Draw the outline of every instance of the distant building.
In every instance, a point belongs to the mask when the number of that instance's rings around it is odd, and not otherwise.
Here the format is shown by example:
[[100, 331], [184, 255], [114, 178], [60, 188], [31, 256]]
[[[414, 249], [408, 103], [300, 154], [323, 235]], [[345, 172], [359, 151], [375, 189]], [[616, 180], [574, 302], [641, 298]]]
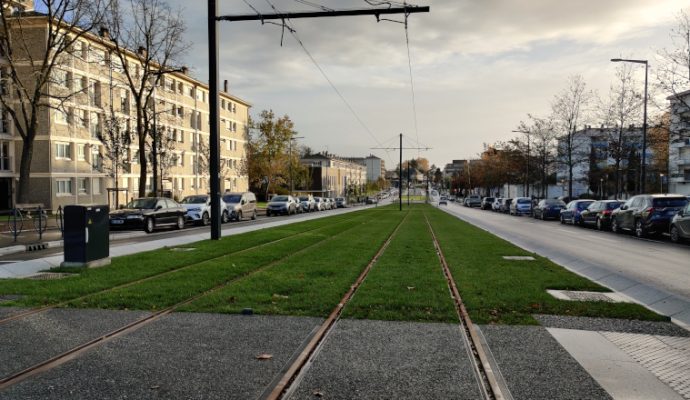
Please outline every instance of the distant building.
[[300, 162], [308, 168], [311, 181], [308, 191], [314, 195], [326, 197], [333, 197], [353, 195], [356, 193], [361, 193], [366, 187], [367, 178], [366, 167], [362, 164], [339, 158], [329, 154], [324, 154], [318, 153], [301, 159]]
[[671, 109], [670, 134], [669, 137], [669, 156], [668, 165], [669, 171], [668, 192], [690, 195], [690, 108], [687, 107], [690, 102], [690, 89], [677, 95], [669, 97]]
[[378, 181], [382, 176], [385, 180], [386, 173], [385, 166], [385, 161], [378, 157], [373, 155], [368, 155], [370, 156], [362, 158], [358, 157], [348, 157], [342, 159], [363, 165], [366, 167], [366, 178], [368, 182], [374, 182]]

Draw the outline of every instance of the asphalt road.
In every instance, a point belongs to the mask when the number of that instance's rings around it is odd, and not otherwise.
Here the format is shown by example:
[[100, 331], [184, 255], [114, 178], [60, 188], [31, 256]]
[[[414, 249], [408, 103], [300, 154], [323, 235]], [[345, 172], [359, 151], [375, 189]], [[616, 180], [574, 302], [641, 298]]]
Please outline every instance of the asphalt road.
[[541, 249], [548, 248], [550, 255], [559, 254], [561, 259], [571, 259], [595, 265], [604, 270], [686, 299], [690, 301], [690, 245], [684, 244], [679, 245], [669, 242], [667, 238], [656, 239], [640, 239], [628, 234], [615, 234], [611, 232], [601, 232], [593, 229], [561, 224], [557, 221], [541, 221], [525, 216], [519, 217], [473, 208], [468, 208], [452, 203], [447, 206], [448, 211], [466, 221], [491, 232], [528, 250], [541, 254]]

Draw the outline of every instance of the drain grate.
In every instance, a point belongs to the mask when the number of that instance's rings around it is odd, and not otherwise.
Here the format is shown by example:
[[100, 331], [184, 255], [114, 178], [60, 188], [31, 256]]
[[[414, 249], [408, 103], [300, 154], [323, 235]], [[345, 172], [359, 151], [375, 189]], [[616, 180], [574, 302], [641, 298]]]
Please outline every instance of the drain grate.
[[655, 335], [611, 332], [601, 332], [601, 334], [646, 368], [662, 381], [667, 384], [684, 398], [690, 400], [690, 337], [679, 337]]
[[46, 249], [48, 245], [46, 244], [48, 243], [36, 243], [38, 244], [34, 244], [26, 245], [26, 250], [29, 251], [37, 251]]
[[547, 292], [557, 299], [569, 301], [596, 301], [616, 303], [621, 302], [630, 302], [630, 301], [617, 293], [611, 292], [600, 292], [580, 291], [558, 290], [547, 290]]
[[503, 259], [510, 260], [518, 260], [531, 261], [535, 260], [535, 258], [531, 256], [503, 256]]
[[50, 280], [61, 279], [77, 275], [72, 273], [52, 272], [43, 272], [39, 273], [25, 277], [25, 279], [36, 280]]

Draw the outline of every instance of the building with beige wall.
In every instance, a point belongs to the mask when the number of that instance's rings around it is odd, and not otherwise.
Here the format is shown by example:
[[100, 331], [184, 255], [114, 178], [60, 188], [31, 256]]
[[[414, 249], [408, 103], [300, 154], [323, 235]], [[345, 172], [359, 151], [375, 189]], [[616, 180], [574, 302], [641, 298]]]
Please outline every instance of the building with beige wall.
[[366, 166], [361, 164], [343, 159], [327, 154], [315, 154], [301, 159], [300, 162], [308, 168], [311, 181], [309, 192], [317, 196], [332, 197], [346, 196], [352, 194], [364, 191], [367, 183], [367, 177]]
[[[112, 165], [104, 155], [108, 150], [98, 138], [113, 113], [125, 130], [136, 131], [136, 113], [129, 88], [125, 83], [122, 65], [105, 30], [97, 34], [87, 33], [80, 38], [54, 69], [48, 88], [51, 107], [42, 107], [38, 115], [39, 131], [35, 140], [30, 176], [31, 182], [30, 201], [55, 210], [59, 205], [76, 204], [113, 203], [115, 192], [110, 195], [108, 189], [115, 187]], [[165, 74], [155, 90], [156, 128], [169, 142], [169, 162], [164, 164], [162, 189], [177, 198], [193, 194], [207, 193], [210, 185], [207, 158], [209, 135], [209, 98], [208, 85], [195, 79], [184, 69], [180, 72]], [[227, 92], [227, 83], [220, 95], [221, 190], [244, 191], [248, 188], [248, 177], [241, 173], [242, 160], [246, 157], [245, 149], [250, 103]], [[2, 110], [0, 122], [0, 210], [14, 207], [23, 139], [17, 134], [6, 110]], [[139, 193], [139, 149], [135, 138], [128, 148], [117, 178], [120, 202], [145, 195], [151, 190], [152, 167], [149, 161], [147, 193]], [[38, 12], [22, 19], [25, 35], [35, 35], [36, 39], [29, 41], [39, 54], [48, 44], [45, 39], [50, 21]], [[130, 68], [138, 63], [135, 53], [127, 53], [126, 60]], [[12, 90], [4, 82], [2, 96], [12, 96]], [[72, 93], [64, 102], [58, 103], [57, 97]], [[31, 11], [31, 1], [23, 1], [26, 11]], [[21, 107], [16, 101], [13, 107]]]

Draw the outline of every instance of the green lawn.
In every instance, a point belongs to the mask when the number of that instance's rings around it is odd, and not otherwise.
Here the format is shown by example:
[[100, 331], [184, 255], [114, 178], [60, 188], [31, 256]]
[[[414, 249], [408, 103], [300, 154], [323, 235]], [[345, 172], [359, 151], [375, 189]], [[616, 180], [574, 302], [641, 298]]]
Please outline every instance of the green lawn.
[[[426, 221], [427, 216], [438, 238], [469, 313], [475, 323], [537, 324], [531, 315], [535, 313], [654, 320], [669, 320], [635, 304], [560, 301], [550, 296], [545, 289], [564, 289], [603, 291], [607, 289], [428, 205], [414, 204], [398, 212], [396, 204], [386, 206], [228, 237], [218, 241], [207, 240], [188, 245], [191, 251], [165, 249], [115, 258], [110, 266], [81, 271], [77, 277], [51, 281], [0, 280], [0, 294], [22, 294], [22, 299], [2, 305], [35, 306], [68, 302], [66, 306], [95, 308], [158, 310], [203, 293], [201, 298], [182, 307], [181, 311], [235, 313], [250, 307], [258, 314], [303, 315], [325, 317], [337, 304], [391, 233], [399, 227], [388, 248], [378, 260], [344, 312], [344, 317], [392, 320], [456, 322], [456, 315]], [[534, 255], [535, 261], [509, 261], [502, 258], [507, 255]]]

